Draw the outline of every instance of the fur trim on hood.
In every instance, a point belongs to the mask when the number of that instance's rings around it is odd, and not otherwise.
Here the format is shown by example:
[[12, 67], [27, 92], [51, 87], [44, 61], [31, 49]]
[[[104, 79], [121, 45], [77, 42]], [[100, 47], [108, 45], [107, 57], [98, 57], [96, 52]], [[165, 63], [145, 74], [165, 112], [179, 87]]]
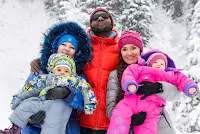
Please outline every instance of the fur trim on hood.
[[44, 34], [44, 41], [42, 45], [40, 61], [41, 61], [41, 67], [43, 71], [47, 73], [47, 66], [48, 58], [49, 58], [51, 54], [56, 53], [54, 52], [53, 52], [55, 45], [56, 47], [57, 42], [62, 36], [66, 34], [70, 34], [74, 36], [77, 39], [78, 43], [78, 48], [79, 48], [74, 57], [75, 65], [76, 63], [76, 68], [77, 72], [80, 72], [84, 66], [91, 58], [91, 48], [90, 43], [91, 45], [91, 40], [89, 36], [86, 33], [84, 29], [80, 27], [77, 23], [73, 22], [61, 22], [63, 23], [58, 23], [49, 29], [48, 29], [46, 34]]

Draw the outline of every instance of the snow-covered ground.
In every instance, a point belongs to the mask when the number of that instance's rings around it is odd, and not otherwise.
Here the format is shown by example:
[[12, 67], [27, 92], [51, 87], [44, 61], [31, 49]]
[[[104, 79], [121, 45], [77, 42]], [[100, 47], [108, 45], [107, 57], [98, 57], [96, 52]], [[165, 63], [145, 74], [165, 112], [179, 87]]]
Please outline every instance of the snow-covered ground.
[[3, 129], [9, 126], [10, 122], [9, 122], [8, 118], [11, 112], [10, 107], [10, 103], [12, 96], [18, 89], [22, 88], [23, 85], [30, 72], [30, 68], [29, 64], [34, 58], [39, 57], [40, 44], [42, 40], [43, 34], [48, 27], [52, 25], [52, 20], [49, 19], [44, 10], [44, 5], [43, 1], [38, 0], [34, 1], [21, 2], [17, 0], [2, 1], [0, 0], [0, 60], [0, 93], [0, 105], [1, 109], [0, 116], [1, 121], [0, 122], [0, 128]]

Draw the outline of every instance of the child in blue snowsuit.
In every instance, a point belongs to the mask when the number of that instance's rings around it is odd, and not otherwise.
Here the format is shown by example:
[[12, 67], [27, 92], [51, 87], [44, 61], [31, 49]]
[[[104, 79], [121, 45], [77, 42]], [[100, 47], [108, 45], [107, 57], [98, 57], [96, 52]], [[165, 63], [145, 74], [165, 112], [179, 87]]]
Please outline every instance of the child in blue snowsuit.
[[[92, 114], [96, 107], [97, 102], [93, 92], [89, 84], [83, 79], [76, 74], [75, 64], [73, 60], [66, 55], [61, 53], [57, 54], [52, 54], [48, 61], [48, 67], [49, 75], [41, 75], [35, 78], [27, 84], [25, 85], [19, 95], [18, 93], [12, 103], [12, 109], [14, 110], [13, 114], [9, 118], [13, 124], [15, 128], [17, 128], [16, 132], [20, 132], [21, 128], [26, 126], [31, 116], [42, 110], [46, 112], [46, 117], [43, 124], [41, 126], [41, 134], [65, 134], [66, 130], [66, 126], [72, 111], [72, 108], [67, 105], [62, 99], [52, 100], [46, 100], [45, 95], [48, 90], [57, 87], [65, 87], [65, 86], [74, 88], [81, 91], [84, 101], [84, 109], [86, 114]], [[1, 131], [0, 134], [4, 134]]]

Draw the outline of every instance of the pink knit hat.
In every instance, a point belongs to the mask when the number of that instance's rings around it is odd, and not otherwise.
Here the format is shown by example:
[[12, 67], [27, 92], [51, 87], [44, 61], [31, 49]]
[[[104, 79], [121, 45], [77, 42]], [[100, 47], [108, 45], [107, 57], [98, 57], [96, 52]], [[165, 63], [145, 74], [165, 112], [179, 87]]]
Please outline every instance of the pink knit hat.
[[102, 8], [98, 8], [94, 10], [90, 16], [90, 26], [92, 22], [92, 17], [96, 12], [101, 11], [105, 12], [109, 14], [112, 26], [113, 27], [114, 26], [114, 22], [111, 14], [107, 9]]
[[133, 44], [140, 48], [141, 52], [143, 51], [143, 43], [139, 33], [132, 31], [133, 32], [127, 31], [126, 31], [122, 33], [120, 38], [118, 42], [118, 50], [120, 51], [123, 46], [127, 44]]
[[149, 56], [146, 62], [147, 66], [152, 66], [152, 65], [155, 61], [159, 59], [163, 59], [164, 60], [166, 64], [165, 67], [167, 67], [168, 62], [167, 58], [164, 54], [157, 52], [158, 53], [153, 53], [153, 54]]

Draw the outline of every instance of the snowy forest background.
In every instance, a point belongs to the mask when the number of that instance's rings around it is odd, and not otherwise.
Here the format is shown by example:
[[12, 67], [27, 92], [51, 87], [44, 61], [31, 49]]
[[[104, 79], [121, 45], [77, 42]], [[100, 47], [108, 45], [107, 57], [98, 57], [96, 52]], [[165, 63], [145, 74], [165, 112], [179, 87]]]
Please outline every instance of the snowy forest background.
[[[78, 23], [86, 30], [89, 28], [89, 16], [94, 9], [98, 7], [103, 7], [108, 9], [113, 15], [115, 27], [119, 32], [119, 36], [123, 30], [134, 30], [140, 33], [143, 39], [145, 46], [145, 51], [154, 48], [158, 48], [169, 54], [175, 61], [178, 68], [184, 68], [183, 74], [184, 73], [195, 80], [200, 88], [200, 4], [200, 0], [97, 0], [46, 0], [0, 0], [0, 84], [0, 120], [0, 130], [8, 127], [10, 123], [8, 118], [12, 111], [10, 109], [9, 105], [13, 94], [22, 87], [30, 72], [30, 62], [35, 58], [40, 56], [39, 52], [44, 32], [56, 22], [65, 21], [74, 21]], [[183, 95], [173, 102], [166, 102], [168, 103], [166, 108], [170, 115], [177, 133], [196, 133], [200, 134], [200, 92], [195, 97], [190, 98]]]

